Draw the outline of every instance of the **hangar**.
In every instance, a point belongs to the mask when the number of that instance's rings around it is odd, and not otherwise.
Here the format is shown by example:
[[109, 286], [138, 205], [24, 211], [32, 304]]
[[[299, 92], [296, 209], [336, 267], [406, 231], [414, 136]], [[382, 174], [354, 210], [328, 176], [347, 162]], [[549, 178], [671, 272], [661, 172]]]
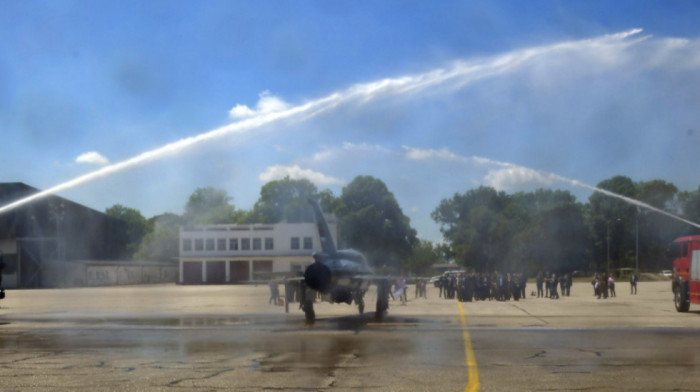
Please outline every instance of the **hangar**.
[[[6, 266], [3, 271], [3, 287], [8, 288], [27, 288], [102, 285], [99, 281], [90, 277], [104, 274], [95, 274], [96, 269], [106, 270], [105, 260], [114, 260], [109, 263], [116, 272], [119, 266], [121, 275], [137, 276], [128, 266], [135, 266], [144, 275], [144, 266], [118, 260], [123, 257], [123, 251], [127, 240], [125, 222], [108, 215], [55, 195], [50, 195], [4, 213], [0, 215], [0, 248]], [[0, 205], [5, 205], [40, 192], [40, 190], [20, 182], [0, 183]], [[121, 282], [142, 283], [137, 279], [126, 279], [122, 278]], [[146, 272], [145, 276], [151, 279], [150, 272]], [[164, 274], [159, 270], [159, 277]]]

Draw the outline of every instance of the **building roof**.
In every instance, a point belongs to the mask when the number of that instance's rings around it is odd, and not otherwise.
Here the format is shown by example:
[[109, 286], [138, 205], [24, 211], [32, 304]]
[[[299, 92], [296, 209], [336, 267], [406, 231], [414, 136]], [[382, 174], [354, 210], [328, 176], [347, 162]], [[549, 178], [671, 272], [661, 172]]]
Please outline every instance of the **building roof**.
[[[40, 192], [41, 190], [21, 182], [6, 182], [4, 183], [0, 183], [0, 206], [9, 204]], [[106, 215], [105, 213], [80, 204], [56, 195], [49, 195], [46, 197], [55, 200], [57, 199], [66, 205], [71, 205], [71, 207], [89, 210], [99, 214]], [[18, 209], [22, 209], [24, 207], [18, 207]], [[34, 202], [40, 202], [41, 199]], [[32, 204], [33, 203], [29, 203], [28, 206]]]

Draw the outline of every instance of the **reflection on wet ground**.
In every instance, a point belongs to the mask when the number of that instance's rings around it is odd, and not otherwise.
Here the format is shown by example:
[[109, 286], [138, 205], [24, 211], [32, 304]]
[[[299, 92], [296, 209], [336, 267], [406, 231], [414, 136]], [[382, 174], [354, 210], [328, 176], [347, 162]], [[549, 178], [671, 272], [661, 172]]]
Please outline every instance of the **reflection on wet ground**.
[[34, 324], [38, 326], [43, 324], [60, 325], [84, 328], [96, 327], [107, 328], [141, 328], [145, 327], [156, 328], [195, 328], [206, 327], [211, 328], [246, 329], [252, 326], [256, 329], [277, 332], [301, 329], [329, 330], [350, 330], [358, 332], [366, 328], [390, 328], [398, 326], [407, 327], [423, 327], [433, 325], [449, 326], [447, 320], [398, 316], [385, 316], [382, 321], [376, 321], [373, 312], [362, 315], [318, 318], [313, 326], [306, 326], [299, 317], [286, 317], [278, 315], [262, 314], [236, 315], [185, 315], [171, 316], [127, 317], [123, 315], [79, 316], [62, 315], [58, 317], [48, 317], [14, 318], [10, 321], [5, 321], [0, 324]]
[[[43, 377], [54, 378], [56, 384], [67, 375], [100, 379], [110, 388], [124, 385], [111, 374], [157, 374], [165, 379], [145, 386], [149, 388], [190, 387], [210, 386], [235, 376], [237, 385], [247, 390], [261, 390], [270, 388], [315, 389], [344, 385], [361, 385], [369, 389], [383, 389], [397, 382], [397, 374], [404, 373], [393, 368], [393, 363], [402, 363], [408, 373], [417, 367], [432, 367], [452, 358], [459, 367], [461, 354], [445, 356], [447, 338], [436, 339], [431, 330], [446, 327], [453, 339], [459, 339], [459, 330], [447, 320], [387, 316], [382, 323], [375, 322], [373, 314], [351, 316], [319, 318], [313, 327], [304, 325], [303, 318], [274, 315], [203, 316], [199, 315], [172, 317], [101, 317], [12, 319], [12, 323], [25, 325], [30, 328], [0, 331], [0, 349], [4, 354], [0, 362], [0, 381], [9, 379], [14, 374], [30, 374], [50, 363], [52, 368], [61, 367], [61, 371], [45, 373]], [[458, 387], [464, 383], [464, 377], [459, 369], [448, 384]]]
[[[396, 304], [382, 322], [375, 322], [374, 312], [347, 315], [346, 309], [323, 308], [314, 326], [306, 326], [302, 312], [285, 314], [281, 308], [266, 306], [266, 288], [242, 287], [159, 287], [149, 288], [44, 291], [24, 290], [9, 307], [0, 309], [0, 391], [54, 391], [170, 390], [303, 391], [386, 391], [462, 391], [468, 385], [464, 336], [457, 305], [451, 300], [417, 300], [404, 307]], [[676, 314], [668, 297], [668, 288], [665, 283], [657, 293], [647, 289], [648, 297], [621, 297], [615, 302], [590, 301], [588, 293], [562, 301], [524, 301], [516, 305], [504, 303], [464, 303], [464, 307], [482, 390], [697, 390], [700, 383], [700, 319], [696, 313]], [[119, 307], [126, 293], [139, 300]], [[223, 305], [221, 298], [236, 298], [236, 306]], [[179, 292], [198, 298], [191, 301]]]

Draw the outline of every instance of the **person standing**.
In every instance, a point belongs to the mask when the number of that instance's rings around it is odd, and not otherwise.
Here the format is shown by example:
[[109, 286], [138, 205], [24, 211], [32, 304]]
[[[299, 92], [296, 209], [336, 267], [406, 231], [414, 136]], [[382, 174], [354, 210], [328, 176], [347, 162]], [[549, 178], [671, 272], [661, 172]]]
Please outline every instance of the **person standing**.
[[537, 296], [537, 298], [540, 298], [544, 296], [543, 287], [544, 281], [544, 277], [542, 271], [539, 271], [536, 278]]
[[268, 301], [269, 304], [272, 304], [277, 305], [279, 297], [279, 291], [278, 284], [279, 283], [274, 280], [269, 281], [270, 293], [270, 297]]
[[559, 295], [557, 291], [558, 282], [558, 278], [556, 274], [557, 273], [552, 273], [550, 284], [550, 288], [549, 292], [550, 294], [550, 298], [555, 299], [559, 299]]
[[439, 297], [439, 298], [443, 298], [443, 293], [445, 286], [445, 276], [443, 275], [438, 279]]
[[630, 276], [631, 294], [637, 295], [637, 275], [635, 270]]
[[611, 275], [608, 278], [608, 287], [610, 294], [611, 297], [616, 297], [615, 286], [615, 282], [613, 274], [609, 274]]

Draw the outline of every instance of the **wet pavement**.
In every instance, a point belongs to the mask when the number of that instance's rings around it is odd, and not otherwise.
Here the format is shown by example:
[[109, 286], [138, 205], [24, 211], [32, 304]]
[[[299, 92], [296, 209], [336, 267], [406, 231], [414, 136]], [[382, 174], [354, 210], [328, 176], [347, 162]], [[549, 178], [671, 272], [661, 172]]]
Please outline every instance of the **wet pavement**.
[[[371, 311], [360, 316], [353, 306], [316, 304], [317, 323], [306, 327], [303, 316], [293, 305], [287, 315], [282, 307], [267, 304], [268, 290], [265, 286], [180, 286], [170, 285], [58, 290], [12, 290], [0, 304], [0, 391], [112, 391], [116, 390], [259, 391], [278, 390], [301, 391], [336, 391], [366, 390], [389, 391], [462, 391], [478, 385], [484, 391], [543, 390], [700, 390], [700, 306], [683, 315], [675, 312], [668, 290], [669, 283], [640, 283], [640, 296], [629, 296], [619, 292], [618, 297], [600, 301], [589, 295], [586, 285], [574, 286], [574, 296], [558, 300], [528, 299], [517, 302], [462, 303], [467, 329], [463, 327], [457, 301], [437, 299], [437, 289], [428, 290], [429, 299], [411, 299], [405, 305], [392, 301], [388, 316], [379, 324]], [[469, 373], [467, 351], [473, 350], [476, 367]]]

